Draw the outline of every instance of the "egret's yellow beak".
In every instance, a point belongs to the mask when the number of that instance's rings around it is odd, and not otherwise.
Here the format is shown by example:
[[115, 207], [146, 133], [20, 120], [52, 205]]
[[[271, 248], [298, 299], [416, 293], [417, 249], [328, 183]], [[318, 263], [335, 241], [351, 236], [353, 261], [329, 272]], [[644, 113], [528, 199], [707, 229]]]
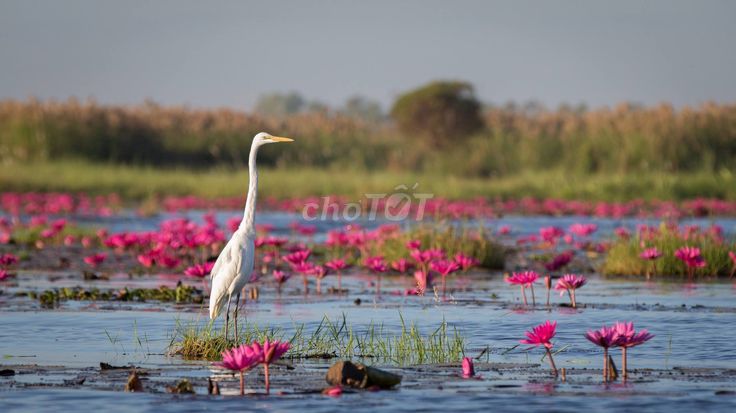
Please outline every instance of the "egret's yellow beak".
[[284, 137], [271, 136], [269, 139], [275, 142], [293, 142], [293, 139], [288, 138]]

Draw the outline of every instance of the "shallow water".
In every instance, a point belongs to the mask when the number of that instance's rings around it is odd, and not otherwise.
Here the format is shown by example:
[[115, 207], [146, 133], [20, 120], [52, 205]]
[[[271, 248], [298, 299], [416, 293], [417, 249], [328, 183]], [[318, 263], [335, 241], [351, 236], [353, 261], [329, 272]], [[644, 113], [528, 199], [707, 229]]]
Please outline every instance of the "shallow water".
[[[537, 306], [531, 310], [519, 302], [518, 290], [507, 285], [499, 273], [476, 272], [451, 278], [449, 300], [399, 295], [411, 282], [396, 276], [382, 278], [383, 295], [376, 297], [371, 274], [353, 273], [344, 277], [342, 285], [350, 290], [348, 296], [324, 295], [303, 296], [298, 290], [300, 280], [292, 280], [279, 298], [271, 285], [263, 285], [259, 300], [246, 302], [244, 313], [248, 321], [292, 331], [296, 323], [305, 323], [308, 330], [316, 328], [324, 316], [336, 321], [344, 316], [358, 332], [373, 323], [383, 325], [385, 331], [397, 333], [401, 328], [401, 317], [430, 333], [444, 320], [467, 338], [466, 356], [476, 357], [487, 348], [476, 369], [482, 380], [458, 379], [459, 365], [396, 367], [406, 378], [395, 391], [345, 393], [338, 400], [310, 392], [324, 388], [323, 376], [330, 361], [297, 362], [294, 371], [279, 370], [274, 383], [277, 395], [245, 397], [122, 393], [124, 378], [100, 378], [99, 362], [151, 369], [151, 382], [170, 382], [184, 377], [193, 381], [199, 394], [203, 392], [202, 379], [219, 374], [225, 391], [234, 389], [236, 381], [208, 368], [208, 363], [165, 356], [176, 321], [206, 321], [206, 311], [199, 305], [116, 302], [63, 302], [57, 310], [42, 310], [37, 302], [25, 297], [15, 297], [13, 292], [82, 285], [104, 288], [174, 285], [179, 277], [161, 275], [131, 279], [118, 275], [107, 281], [83, 281], [77, 272], [21, 272], [13, 283], [4, 285], [0, 299], [0, 368], [16, 369], [16, 376], [0, 377], [0, 406], [3, 411], [89, 410], [130, 411], [181, 411], [237, 408], [253, 410], [298, 410], [331, 411], [342, 408], [373, 410], [380, 408], [401, 411], [497, 408], [505, 411], [554, 410], [606, 410], [641, 409], [675, 412], [699, 409], [731, 411], [736, 407], [736, 373], [736, 286], [730, 281], [687, 283], [610, 279], [591, 274], [588, 284], [578, 292], [579, 309], [559, 306], [568, 299], [552, 293], [552, 309], [544, 307], [544, 289], [537, 287]], [[600, 379], [602, 352], [583, 337], [584, 332], [618, 320], [629, 320], [655, 334], [655, 339], [630, 351], [630, 381], [624, 385], [619, 381], [604, 387]], [[599, 227], [596, 237], [609, 237], [614, 228], [622, 225], [632, 229], [643, 220], [533, 217], [507, 217], [490, 223], [491, 228], [509, 224], [516, 235], [534, 233], [542, 226], [556, 225], [565, 228], [574, 222], [595, 222]], [[559, 321], [555, 344], [557, 365], [569, 370], [567, 383], [551, 379], [542, 350], [518, 345], [524, 331], [547, 319]], [[151, 218], [118, 217], [92, 220], [88, 224], [109, 226], [113, 230], [153, 230], [165, 215]], [[261, 213], [258, 222], [274, 224], [278, 233], [286, 234], [295, 214]], [[719, 224], [727, 234], [736, 234], [736, 218], [694, 221], [700, 225]], [[319, 223], [318, 240], [327, 230], [343, 223]], [[86, 376], [85, 385], [70, 385], [64, 381]], [[259, 376], [247, 382], [256, 391], [263, 386]], [[236, 213], [224, 212], [217, 215], [222, 222]], [[192, 218], [200, 218], [202, 213], [192, 212]], [[614, 360], [619, 363], [618, 351], [613, 352]]]

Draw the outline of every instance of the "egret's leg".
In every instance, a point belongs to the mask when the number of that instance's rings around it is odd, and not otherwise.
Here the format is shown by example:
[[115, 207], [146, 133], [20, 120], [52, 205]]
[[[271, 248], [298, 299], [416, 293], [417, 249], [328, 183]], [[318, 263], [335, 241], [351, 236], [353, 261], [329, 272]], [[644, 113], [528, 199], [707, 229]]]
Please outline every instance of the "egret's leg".
[[226, 318], [225, 335], [225, 339], [226, 341], [228, 340], [228, 336], [229, 318], [229, 310], [231, 301], [231, 297], [229, 297], [228, 300], [228, 304], [226, 310]]
[[236, 346], [239, 342], [238, 341], [238, 310], [240, 306], [240, 293], [238, 293], [236, 299], [236, 305], [234, 311], [234, 320], [235, 336], [235, 340]]

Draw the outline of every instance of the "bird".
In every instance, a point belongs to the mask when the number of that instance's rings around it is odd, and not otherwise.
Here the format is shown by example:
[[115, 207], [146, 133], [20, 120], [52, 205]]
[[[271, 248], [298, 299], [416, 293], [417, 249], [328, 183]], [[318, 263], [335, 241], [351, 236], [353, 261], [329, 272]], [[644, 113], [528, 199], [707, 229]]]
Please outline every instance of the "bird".
[[256, 161], [258, 150], [261, 146], [272, 143], [285, 142], [293, 142], [293, 139], [275, 136], [261, 131], [253, 139], [249, 156], [249, 183], [242, 221], [220, 253], [210, 273], [211, 285], [209, 308], [210, 319], [214, 320], [219, 316], [227, 302], [225, 329], [225, 338], [227, 342], [230, 311], [230, 304], [233, 296], [236, 295], [236, 306], [234, 312], [235, 341], [238, 343], [237, 314], [241, 291], [250, 278], [254, 265], [256, 232], [255, 227], [255, 214], [258, 179]]

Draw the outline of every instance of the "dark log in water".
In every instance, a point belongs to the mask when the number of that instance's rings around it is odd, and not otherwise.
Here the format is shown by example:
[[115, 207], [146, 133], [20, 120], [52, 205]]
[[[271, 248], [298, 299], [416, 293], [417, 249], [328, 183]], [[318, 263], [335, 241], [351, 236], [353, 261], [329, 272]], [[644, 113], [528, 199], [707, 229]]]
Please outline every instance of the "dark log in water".
[[331, 366], [328, 371], [326, 377], [326, 381], [332, 385], [338, 385], [364, 389], [375, 386], [386, 389], [399, 384], [402, 380], [402, 376], [358, 363], [356, 364], [349, 361], [338, 361]]

